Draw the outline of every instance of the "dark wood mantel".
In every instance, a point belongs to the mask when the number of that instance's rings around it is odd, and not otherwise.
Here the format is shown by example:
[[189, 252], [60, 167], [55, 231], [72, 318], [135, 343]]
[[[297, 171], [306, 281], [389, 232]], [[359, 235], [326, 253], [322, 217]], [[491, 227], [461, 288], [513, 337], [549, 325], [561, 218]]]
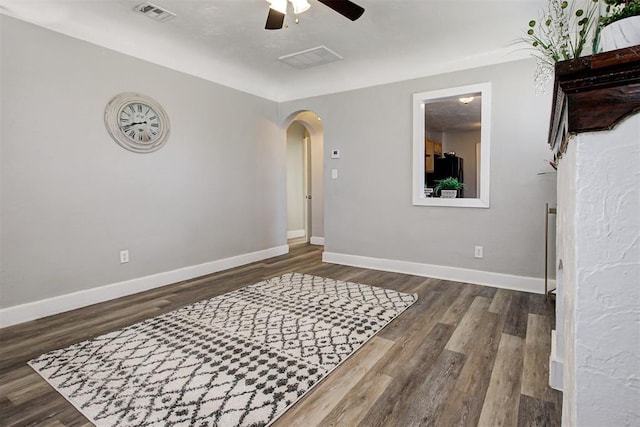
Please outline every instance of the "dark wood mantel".
[[571, 134], [611, 129], [622, 119], [640, 110], [640, 45], [556, 63], [555, 71], [554, 94], [549, 135], [549, 144], [556, 157], [560, 157], [566, 149], [567, 137]]

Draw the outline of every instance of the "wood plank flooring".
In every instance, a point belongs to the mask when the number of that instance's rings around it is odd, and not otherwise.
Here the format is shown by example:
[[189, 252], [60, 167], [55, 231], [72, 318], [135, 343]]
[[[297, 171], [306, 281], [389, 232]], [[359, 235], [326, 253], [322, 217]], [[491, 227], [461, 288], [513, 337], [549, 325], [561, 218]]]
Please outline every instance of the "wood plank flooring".
[[554, 306], [544, 296], [420, 277], [321, 263], [321, 247], [297, 244], [289, 254], [237, 268], [0, 330], [0, 426], [44, 425], [49, 426], [78, 426], [91, 425], [81, 414], [26, 365], [27, 361], [45, 352], [81, 341], [231, 290], [291, 271], [364, 283], [419, 294], [419, 300], [366, 344], [278, 420], [273, 426], [560, 426], [561, 394], [547, 386], [550, 331], [554, 324]]

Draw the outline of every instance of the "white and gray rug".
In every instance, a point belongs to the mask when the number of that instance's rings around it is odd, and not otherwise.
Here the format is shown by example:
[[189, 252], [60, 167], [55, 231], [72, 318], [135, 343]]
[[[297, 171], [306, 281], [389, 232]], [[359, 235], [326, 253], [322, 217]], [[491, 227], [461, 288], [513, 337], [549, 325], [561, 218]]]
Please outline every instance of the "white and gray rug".
[[45, 354], [29, 362], [32, 367], [90, 420], [100, 426], [154, 426], [177, 425], [206, 426], [267, 426], [382, 328], [418, 299], [416, 295], [366, 285], [295, 273], [287, 274], [233, 291], [68, 347]]

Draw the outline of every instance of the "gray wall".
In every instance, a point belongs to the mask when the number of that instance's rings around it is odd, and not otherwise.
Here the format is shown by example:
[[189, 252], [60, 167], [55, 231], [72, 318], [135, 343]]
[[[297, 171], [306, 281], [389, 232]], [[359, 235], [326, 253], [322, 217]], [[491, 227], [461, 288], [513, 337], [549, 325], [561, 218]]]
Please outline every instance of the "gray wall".
[[[312, 140], [312, 150], [322, 149], [323, 157], [311, 152], [319, 164], [324, 162], [323, 191], [314, 191], [314, 204], [324, 200], [324, 215], [313, 215], [312, 234], [325, 237], [327, 251], [539, 277], [543, 276], [543, 202], [555, 200], [555, 176], [537, 176], [549, 155], [545, 145], [550, 96], [535, 97], [532, 83], [533, 61], [521, 61], [279, 104], [208, 82], [0, 15], [2, 43], [0, 74], [2, 125], [0, 133], [0, 230], [1, 308], [279, 246], [286, 243], [286, 133], [281, 124], [294, 111], [311, 110], [321, 115], [324, 133]], [[412, 93], [481, 82], [493, 81], [492, 193], [490, 210], [411, 206], [411, 97]], [[127, 152], [110, 139], [103, 125], [104, 106], [113, 95], [132, 90], [155, 97], [167, 110], [173, 130], [168, 144], [157, 152], [144, 155]], [[484, 245], [485, 260], [473, 260], [473, 245]], [[119, 265], [118, 251], [129, 248], [131, 263]], [[342, 159], [331, 160], [328, 152], [335, 147], [342, 151]], [[341, 178], [332, 181], [327, 173], [336, 167]]]
[[[325, 145], [325, 249], [330, 252], [433, 264], [542, 278], [544, 270], [544, 202], [555, 202], [555, 177], [537, 175], [544, 167], [543, 159], [550, 157], [546, 144], [551, 96], [535, 96], [533, 81], [534, 60], [525, 60], [283, 103], [280, 108], [281, 117], [286, 117], [294, 111], [308, 109], [322, 116]], [[411, 205], [412, 151], [412, 93], [477, 83], [487, 81], [493, 83], [491, 178], [491, 209], [430, 207], [415, 207]], [[473, 259], [473, 245], [484, 245], [484, 259]], [[329, 150], [341, 149], [342, 159], [330, 160]], [[339, 180], [330, 179], [328, 171], [333, 168], [339, 169]]]
[[[155, 65], [0, 15], [2, 49], [1, 56], [2, 118], [1, 141], [1, 308], [286, 244], [286, 138], [277, 121], [278, 104]], [[102, 122], [105, 105], [115, 94], [133, 90], [153, 97], [164, 106], [171, 120], [171, 136], [166, 146], [153, 154], [137, 154], [124, 150], [109, 137]], [[130, 249], [130, 264], [119, 265], [119, 250]]]

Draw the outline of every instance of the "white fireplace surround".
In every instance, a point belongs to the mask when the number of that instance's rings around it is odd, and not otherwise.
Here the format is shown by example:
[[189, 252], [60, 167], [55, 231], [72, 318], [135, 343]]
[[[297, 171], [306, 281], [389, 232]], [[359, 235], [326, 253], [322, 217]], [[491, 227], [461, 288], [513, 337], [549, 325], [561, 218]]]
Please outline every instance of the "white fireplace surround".
[[550, 380], [552, 385], [563, 390], [562, 426], [640, 425], [640, 307], [640, 112], [619, 123], [613, 130], [579, 134], [570, 140], [558, 167], [557, 252], [557, 325], [550, 364]]

